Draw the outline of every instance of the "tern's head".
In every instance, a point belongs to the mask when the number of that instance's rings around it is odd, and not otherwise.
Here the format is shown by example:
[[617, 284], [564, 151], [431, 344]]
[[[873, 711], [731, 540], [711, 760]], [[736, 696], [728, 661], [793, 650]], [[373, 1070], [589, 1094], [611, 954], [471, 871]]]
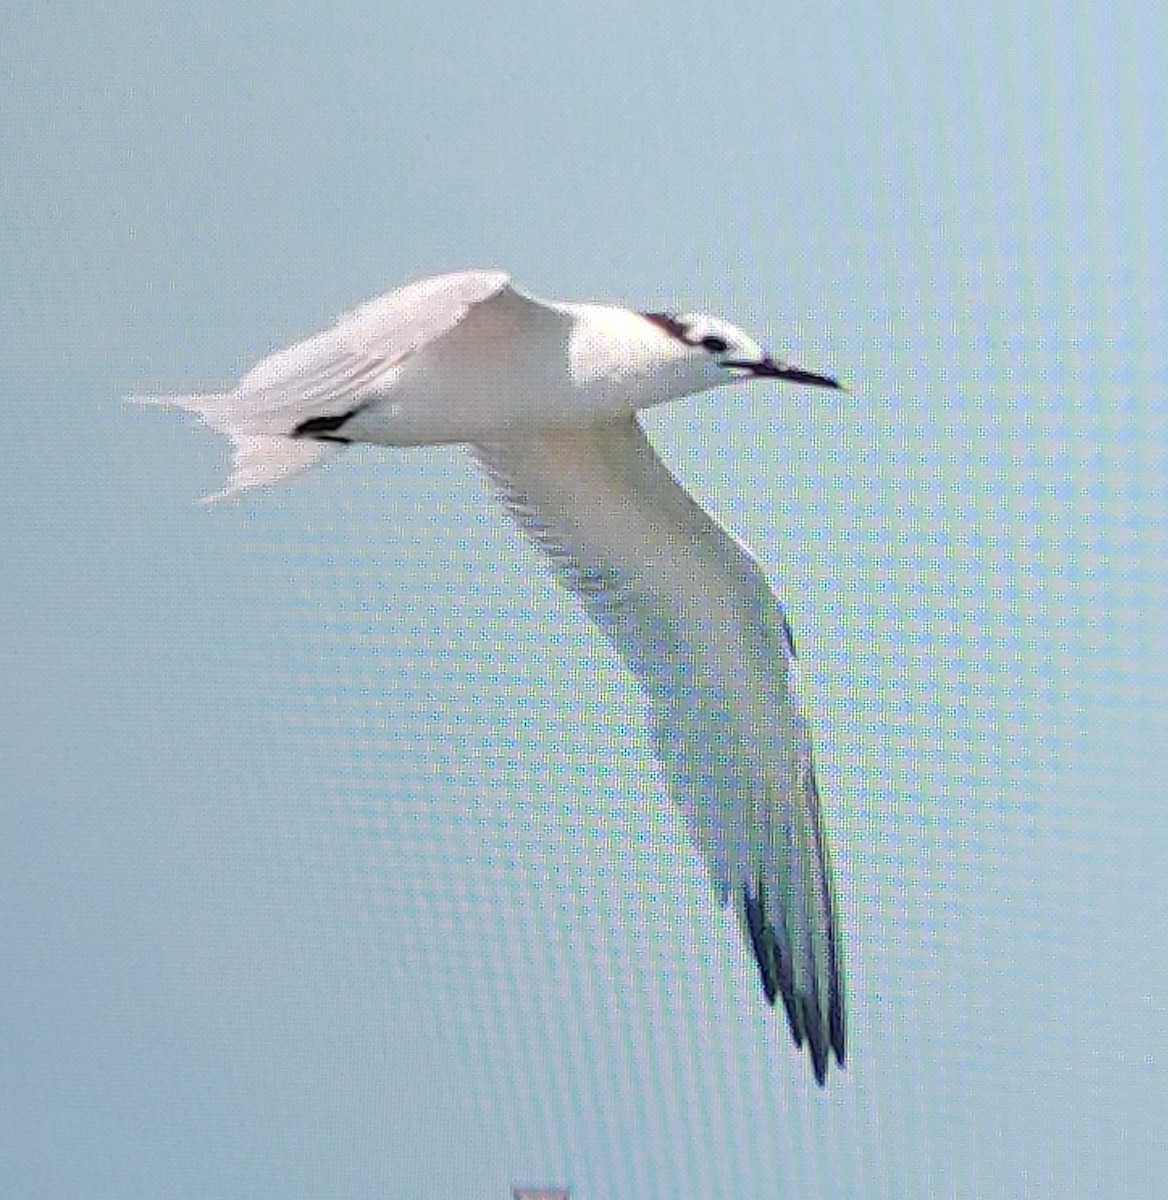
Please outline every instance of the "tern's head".
[[644, 313], [643, 316], [687, 349], [692, 366], [709, 387], [724, 383], [755, 378], [774, 378], [831, 388], [841, 388], [841, 384], [833, 378], [801, 369], [771, 356], [742, 330], [719, 318], [703, 313], [672, 314], [668, 313]]

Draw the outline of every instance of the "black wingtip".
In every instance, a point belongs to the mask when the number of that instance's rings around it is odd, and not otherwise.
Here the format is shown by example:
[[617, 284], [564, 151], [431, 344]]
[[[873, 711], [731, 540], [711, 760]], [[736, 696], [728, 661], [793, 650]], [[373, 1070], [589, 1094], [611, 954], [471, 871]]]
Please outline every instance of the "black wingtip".
[[835, 988], [831, 997], [831, 1002], [829, 1012], [829, 1034], [830, 1044], [840, 1067], [846, 1066], [846, 1034], [843, 1003], [838, 993], [839, 989]]
[[804, 997], [802, 1004], [804, 1027], [807, 1033], [807, 1039], [816, 1081], [821, 1086], [825, 1086], [829, 1054], [829, 1045], [819, 1013], [813, 1000]]
[[782, 950], [774, 930], [768, 923], [762, 902], [747, 885], [742, 888], [743, 911], [764, 994], [771, 1006], [781, 997], [792, 1039], [797, 1049], [808, 1048], [816, 1084], [825, 1087], [830, 1061], [833, 1056], [841, 1069], [846, 1065], [846, 1037], [842, 991], [839, 978], [833, 972], [828, 989], [826, 1023], [815, 998], [795, 995], [789, 964], [782, 962]]
[[742, 890], [744, 912], [763, 991], [768, 1003], [773, 1006], [781, 998], [791, 1036], [797, 1048], [802, 1049], [805, 1039], [804, 1028], [799, 1005], [792, 984], [790, 965], [783, 961], [783, 953], [773, 929], [768, 924], [762, 903], [746, 884]]
[[749, 886], [743, 886], [742, 891], [743, 909], [753, 950], [760, 973], [763, 988], [769, 1003], [773, 1004], [777, 995], [773, 971], [768, 969], [768, 961], [769, 957], [764, 940], [765, 924], [761, 905], [752, 893]]
[[827, 1062], [826, 1057], [819, 1057], [812, 1048], [812, 1064], [815, 1081], [820, 1088], [826, 1088], [827, 1068]]

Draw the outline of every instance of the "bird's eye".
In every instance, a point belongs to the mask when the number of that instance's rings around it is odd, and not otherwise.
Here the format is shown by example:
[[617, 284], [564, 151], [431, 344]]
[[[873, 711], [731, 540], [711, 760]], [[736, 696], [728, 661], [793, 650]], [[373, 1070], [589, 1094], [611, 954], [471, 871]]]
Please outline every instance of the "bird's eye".
[[700, 343], [703, 348], [712, 353], [724, 353], [728, 348], [728, 343], [723, 339], [719, 337], [711, 335], [703, 338]]

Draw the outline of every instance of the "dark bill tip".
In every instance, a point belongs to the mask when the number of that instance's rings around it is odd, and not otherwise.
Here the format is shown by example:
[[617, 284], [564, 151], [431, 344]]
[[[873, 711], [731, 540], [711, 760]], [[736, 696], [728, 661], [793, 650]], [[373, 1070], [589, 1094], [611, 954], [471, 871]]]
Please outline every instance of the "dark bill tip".
[[845, 386], [835, 378], [795, 368], [778, 371], [777, 377], [793, 382], [837, 390], [846, 390]]
[[792, 382], [839, 390], [848, 390], [839, 381], [832, 377], [809, 371], [767, 358], [756, 364], [742, 364], [756, 376], [764, 378], [779, 378]]

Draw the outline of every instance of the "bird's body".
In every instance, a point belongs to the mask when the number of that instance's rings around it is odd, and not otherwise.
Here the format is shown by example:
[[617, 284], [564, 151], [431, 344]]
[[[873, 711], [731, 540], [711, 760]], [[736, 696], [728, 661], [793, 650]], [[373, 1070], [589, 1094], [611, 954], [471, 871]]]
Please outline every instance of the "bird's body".
[[156, 398], [194, 411], [233, 440], [236, 465], [225, 495], [284, 477], [353, 441], [396, 446], [465, 442], [498, 488], [502, 502], [628, 663], [652, 703], [658, 760], [722, 902], [733, 902], [769, 1000], [782, 999], [796, 1044], [807, 1044], [820, 1083], [830, 1054], [845, 1061], [845, 1018], [836, 916], [808, 731], [793, 690], [794, 646], [784, 612], [752, 557], [696, 504], [657, 457], [634, 416], [638, 410], [743, 378], [768, 377], [838, 387], [833, 380], [775, 362], [741, 331], [714, 318], [638, 312], [606, 305], [549, 303], [522, 294], [500, 272], [468, 271], [419, 281], [360, 306], [328, 330], [262, 361], [230, 391]]

